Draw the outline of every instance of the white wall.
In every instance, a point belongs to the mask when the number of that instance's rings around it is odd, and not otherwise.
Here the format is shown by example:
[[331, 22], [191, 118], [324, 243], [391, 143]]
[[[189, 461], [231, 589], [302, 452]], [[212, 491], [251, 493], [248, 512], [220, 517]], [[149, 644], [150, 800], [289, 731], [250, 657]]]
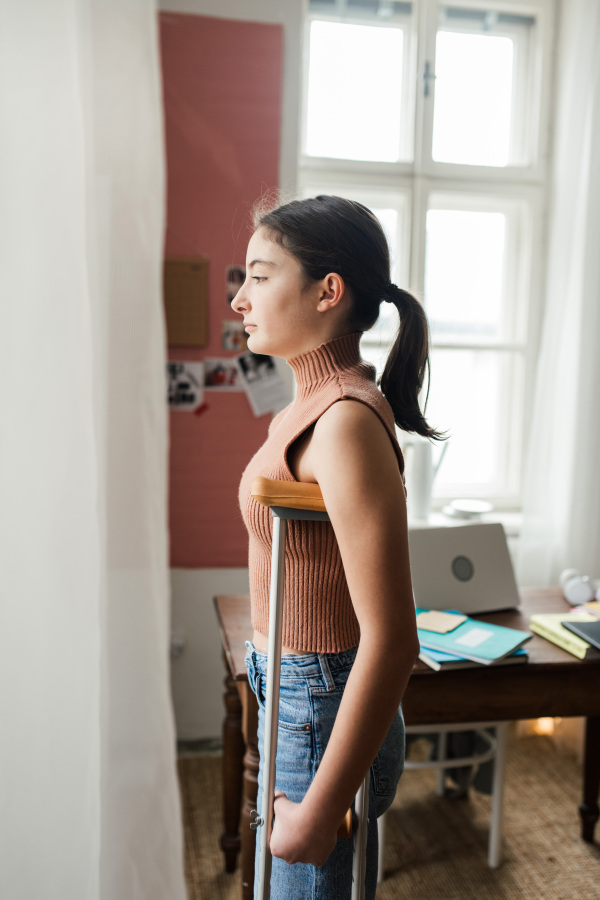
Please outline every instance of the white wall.
[[184, 646], [180, 655], [172, 659], [171, 672], [171, 684], [178, 740], [191, 740], [217, 737], [221, 735], [224, 712], [223, 695], [226, 670], [223, 662], [220, 635], [212, 597], [221, 594], [243, 594], [249, 591], [247, 569], [171, 569], [172, 611], [172, 635], [183, 638]]

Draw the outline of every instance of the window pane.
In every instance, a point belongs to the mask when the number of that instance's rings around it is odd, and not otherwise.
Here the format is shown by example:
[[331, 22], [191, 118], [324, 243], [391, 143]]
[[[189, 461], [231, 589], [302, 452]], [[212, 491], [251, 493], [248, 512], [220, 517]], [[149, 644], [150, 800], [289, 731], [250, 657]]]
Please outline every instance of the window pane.
[[316, 20], [311, 23], [306, 148], [308, 155], [349, 159], [393, 162], [399, 160], [402, 83], [403, 32], [401, 28], [346, 24]]
[[509, 161], [511, 133], [513, 79], [513, 42], [510, 38], [485, 34], [470, 34], [453, 31], [438, 31], [436, 46], [436, 76], [432, 155], [436, 161], [477, 165], [506, 166]]
[[440, 341], [454, 340], [480, 342], [501, 340], [506, 338], [505, 312], [503, 303], [504, 291], [506, 214], [498, 212], [484, 212], [464, 210], [430, 209], [427, 214], [426, 236], [425, 302], [433, 339]]
[[431, 388], [426, 414], [427, 420], [437, 428], [449, 432], [448, 449], [435, 484], [435, 494], [442, 496], [466, 488], [469, 494], [478, 495], [507, 488], [504, 482], [507, 468], [507, 455], [510, 451], [508, 425], [512, 428], [513, 438], [520, 433], [520, 411], [508, 401], [514, 391], [515, 379], [522, 371], [521, 360], [517, 354], [477, 350], [434, 350], [431, 355]]

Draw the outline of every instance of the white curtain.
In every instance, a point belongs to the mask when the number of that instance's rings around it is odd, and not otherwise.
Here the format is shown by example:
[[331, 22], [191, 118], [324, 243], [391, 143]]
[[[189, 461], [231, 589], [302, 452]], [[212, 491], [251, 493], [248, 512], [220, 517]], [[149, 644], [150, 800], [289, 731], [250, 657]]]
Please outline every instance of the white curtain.
[[161, 297], [161, 264], [164, 210], [164, 167], [156, 7], [150, 0], [5, 0], [0, 5], [0, 377], [2, 421], [0, 449], [0, 895], [7, 900], [177, 900], [185, 896], [180, 802], [176, 774], [174, 725], [169, 687], [169, 599], [167, 578], [165, 352]]
[[547, 292], [524, 490], [524, 521], [518, 568], [520, 584], [540, 585], [555, 584], [562, 568], [573, 567], [593, 577], [600, 577], [600, 282], [600, 22], [600, 4], [581, 0], [564, 0], [560, 8], [557, 112], [555, 137]]

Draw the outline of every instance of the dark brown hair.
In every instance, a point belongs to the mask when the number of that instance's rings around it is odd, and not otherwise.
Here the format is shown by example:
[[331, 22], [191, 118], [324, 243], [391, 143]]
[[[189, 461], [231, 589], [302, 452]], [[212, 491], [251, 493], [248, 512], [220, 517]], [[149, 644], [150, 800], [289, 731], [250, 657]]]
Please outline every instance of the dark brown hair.
[[265, 212], [259, 209], [255, 215], [255, 228], [264, 227], [270, 231], [273, 239], [298, 260], [307, 282], [319, 281], [332, 271], [340, 275], [350, 293], [352, 304], [350, 327], [363, 332], [372, 327], [378, 319], [380, 303], [385, 300], [396, 305], [400, 318], [398, 333], [378, 384], [390, 404], [397, 424], [402, 430], [438, 440], [444, 436], [428, 424], [419, 405], [418, 399], [427, 371], [427, 391], [425, 407], [429, 390], [429, 334], [427, 318], [422, 305], [413, 295], [390, 282], [390, 261], [387, 241], [379, 221], [373, 213], [360, 203], [335, 196], [321, 195], [311, 199], [295, 200]]

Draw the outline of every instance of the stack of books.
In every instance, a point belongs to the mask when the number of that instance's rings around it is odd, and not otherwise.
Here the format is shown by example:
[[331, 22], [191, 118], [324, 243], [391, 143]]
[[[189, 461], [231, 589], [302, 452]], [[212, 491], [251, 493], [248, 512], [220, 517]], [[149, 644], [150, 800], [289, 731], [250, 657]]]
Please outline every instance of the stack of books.
[[504, 665], [526, 663], [529, 655], [522, 645], [532, 637], [531, 633], [475, 620], [456, 611], [442, 612], [417, 608], [417, 624], [420, 649], [419, 658], [426, 664], [437, 671], [442, 670], [468, 668], [483, 665]]
[[[600, 626], [596, 612], [598, 605], [596, 601], [564, 613], [542, 613], [531, 616], [530, 623], [531, 630], [580, 659], [585, 659], [597, 656], [599, 652], [597, 643]], [[573, 622], [577, 633], [568, 630]], [[586, 633], [592, 643], [580, 636]]]

